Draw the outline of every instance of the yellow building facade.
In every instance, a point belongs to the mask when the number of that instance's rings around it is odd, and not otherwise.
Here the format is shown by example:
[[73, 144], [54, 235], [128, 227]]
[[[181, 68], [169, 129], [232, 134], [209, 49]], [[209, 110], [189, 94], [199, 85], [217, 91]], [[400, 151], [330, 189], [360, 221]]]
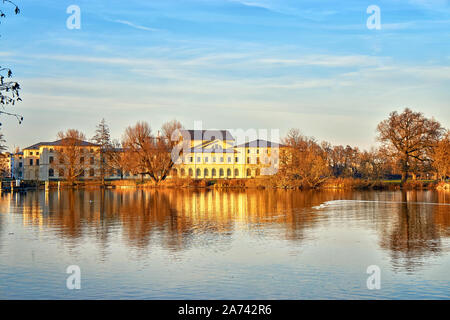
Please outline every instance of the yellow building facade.
[[236, 140], [228, 130], [182, 130], [183, 139], [190, 139], [187, 150], [183, 150], [181, 157], [181, 163], [176, 164], [172, 172], [172, 177], [187, 177], [195, 179], [241, 179], [254, 178], [275, 173], [278, 166], [278, 155], [279, 149], [282, 145], [270, 141], [258, 139], [241, 144], [236, 144]]

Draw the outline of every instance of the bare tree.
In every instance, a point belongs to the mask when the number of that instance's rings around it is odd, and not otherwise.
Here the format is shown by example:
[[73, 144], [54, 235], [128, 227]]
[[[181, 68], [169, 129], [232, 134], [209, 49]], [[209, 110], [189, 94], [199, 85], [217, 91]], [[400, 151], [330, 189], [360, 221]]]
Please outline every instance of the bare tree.
[[106, 164], [108, 168], [119, 172], [122, 180], [125, 172], [133, 172], [133, 165], [134, 161], [131, 161], [127, 156], [127, 154], [124, 150], [122, 144], [118, 140], [114, 140], [111, 144], [109, 149], [107, 149], [105, 156], [106, 160]]
[[86, 146], [83, 146], [83, 143], [86, 138], [83, 133], [75, 129], [69, 129], [65, 132], [59, 132], [58, 137], [60, 140], [60, 144], [55, 149], [57, 157], [57, 162], [52, 163], [52, 167], [59, 170], [70, 184], [73, 184], [77, 179], [79, 177], [85, 174], [85, 170], [88, 166], [88, 161], [86, 158], [90, 153], [86, 151]]
[[378, 135], [378, 139], [383, 145], [389, 153], [399, 161], [402, 174], [402, 183], [406, 182], [409, 174], [412, 173], [415, 161], [422, 162], [430, 161], [430, 153], [442, 134], [442, 128], [439, 122], [426, 118], [421, 112], [414, 112], [407, 108], [399, 115], [396, 111], [391, 113], [389, 118], [381, 122], [377, 127]]
[[432, 152], [433, 166], [437, 173], [437, 178], [440, 180], [445, 181], [446, 177], [450, 175], [450, 130], [447, 131], [443, 138], [439, 141], [437, 143]]
[[171, 154], [172, 149], [177, 141], [172, 141], [172, 137], [176, 130], [182, 128], [181, 124], [177, 120], [170, 121], [162, 126], [162, 135], [154, 136], [148, 123], [144, 122], [139, 122], [135, 125], [126, 129], [123, 140], [123, 146], [129, 158], [132, 162], [133, 171], [138, 172], [142, 175], [148, 174], [156, 184], [166, 179], [174, 165]]
[[[16, 102], [21, 101], [19, 94], [20, 86], [17, 82], [10, 80], [13, 74], [10, 68], [0, 66], [0, 114], [5, 114], [13, 116], [17, 118], [20, 124], [23, 119], [20, 115], [12, 113], [5, 111], [5, 106], [10, 105], [15, 105]], [[8, 0], [1, 0], [0, 7], [0, 19], [6, 17], [6, 14], [3, 8], [7, 5], [12, 5], [14, 8], [14, 13], [19, 15], [20, 9], [12, 1]]]

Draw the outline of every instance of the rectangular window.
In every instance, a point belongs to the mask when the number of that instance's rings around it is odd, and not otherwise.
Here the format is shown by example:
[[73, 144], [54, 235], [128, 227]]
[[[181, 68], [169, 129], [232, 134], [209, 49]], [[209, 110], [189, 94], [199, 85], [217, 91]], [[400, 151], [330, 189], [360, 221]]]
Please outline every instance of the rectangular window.
[[193, 157], [190, 157], [190, 162], [193, 163]]
[[222, 156], [220, 159], [221, 164], [222, 163], [224, 162], [224, 158]]
[[213, 157], [212, 162], [215, 163], [216, 163], [216, 159], [217, 158]]
[[250, 157], [247, 157], [247, 163], [250, 164]]
[[235, 162], [238, 163], [239, 162], [239, 158], [237, 157], [235, 157]]
[[36, 152], [36, 155], [39, 155], [39, 152]]
[[91, 157], [90, 160], [90, 164], [93, 165], [94, 163], [94, 157]]
[[231, 163], [232, 162], [231, 157], [228, 157], [228, 163]]
[[200, 163], [201, 162], [201, 158], [199, 157], [197, 157], [197, 162]]
[[33, 155], [33, 152], [30, 152], [30, 155]]
[[33, 166], [33, 159], [30, 159], [29, 161], [29, 165], [32, 166]]
[[22, 162], [19, 163], [19, 168], [22, 168]]
[[85, 160], [84, 161], [84, 157], [80, 157], [80, 164], [83, 164]]
[[205, 157], [205, 163], [208, 163], [208, 157]]
[[51, 165], [54, 161], [54, 159], [51, 155], [49, 158], [49, 162]]
[[36, 165], [39, 166], [39, 159], [36, 159]]

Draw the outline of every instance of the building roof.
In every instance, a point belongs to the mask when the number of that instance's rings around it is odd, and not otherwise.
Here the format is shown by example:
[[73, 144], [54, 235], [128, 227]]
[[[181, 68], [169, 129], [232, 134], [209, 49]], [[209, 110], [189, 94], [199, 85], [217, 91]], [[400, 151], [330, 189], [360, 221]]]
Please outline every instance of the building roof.
[[234, 138], [231, 133], [227, 130], [180, 130], [184, 137], [185, 132], [186, 133], [188, 134], [191, 140], [233, 140], [234, 142]]
[[246, 147], [244, 148], [253, 147], [258, 147], [262, 148], [269, 147], [284, 147], [284, 145], [278, 143], [260, 139], [256, 139], [258, 140], [253, 140], [253, 141], [238, 145], [238, 146], [235, 147], [237, 148]]
[[[63, 145], [63, 141], [69, 139], [67, 138], [63, 139], [62, 139], [52, 142], [40, 142], [31, 146], [24, 148], [24, 150], [37, 149], [38, 149], [42, 146], [61, 146]], [[97, 146], [99, 145], [90, 142], [79, 140], [78, 139], [79, 144], [77, 145], [86, 147], [93, 146]]]

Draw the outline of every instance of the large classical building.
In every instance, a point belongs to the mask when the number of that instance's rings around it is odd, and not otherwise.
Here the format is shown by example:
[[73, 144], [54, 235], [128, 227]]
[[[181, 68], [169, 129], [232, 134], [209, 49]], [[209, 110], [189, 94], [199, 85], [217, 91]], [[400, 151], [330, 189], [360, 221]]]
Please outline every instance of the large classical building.
[[[63, 140], [59, 140], [52, 142], [41, 142], [23, 149], [23, 180], [36, 180], [43, 181], [64, 179], [67, 174], [66, 168], [66, 164], [61, 162], [58, 158], [57, 148], [65, 148], [66, 146]], [[92, 143], [84, 141], [79, 141], [78, 148], [77, 163], [83, 163], [83, 171], [78, 178], [83, 179], [95, 179], [98, 175], [98, 159], [99, 155], [98, 151], [99, 147]]]
[[[235, 138], [226, 130], [182, 130], [183, 139], [189, 141], [182, 149], [180, 160], [174, 165], [171, 175], [167, 178], [180, 177], [198, 179], [217, 179], [254, 178], [275, 173], [278, 165], [278, 150], [282, 145], [270, 141], [258, 139], [238, 144]], [[54, 142], [40, 142], [24, 149], [23, 152], [14, 156], [15, 176], [20, 179], [45, 181], [50, 180], [64, 180], [67, 174], [66, 165], [59, 160], [57, 150], [67, 147], [62, 139]], [[85, 141], [81, 141], [77, 144], [79, 149], [78, 160], [83, 163], [82, 172], [77, 179], [83, 180], [98, 179], [100, 174], [98, 145]], [[110, 179], [117, 179], [122, 176], [121, 172], [116, 170], [107, 170], [105, 178]], [[141, 178], [137, 174], [123, 173], [124, 178]]]
[[175, 165], [172, 176], [190, 177], [197, 179], [238, 178], [254, 178], [263, 175], [273, 174], [278, 166], [278, 150], [281, 146], [280, 144], [265, 140], [258, 139], [239, 144], [237, 142], [230, 132], [226, 130], [182, 130], [183, 139], [189, 138], [190, 142], [187, 149], [183, 153], [181, 159], [183, 163]]

